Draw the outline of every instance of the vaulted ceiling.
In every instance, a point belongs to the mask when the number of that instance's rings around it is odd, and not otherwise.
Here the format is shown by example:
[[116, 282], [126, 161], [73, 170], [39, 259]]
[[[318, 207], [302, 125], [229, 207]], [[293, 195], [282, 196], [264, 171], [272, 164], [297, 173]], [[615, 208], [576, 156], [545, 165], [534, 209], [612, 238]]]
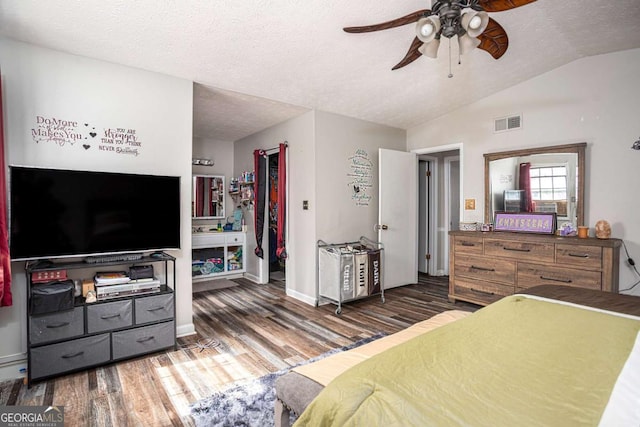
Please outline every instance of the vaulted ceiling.
[[0, 34], [10, 38], [66, 52], [166, 74], [194, 81], [194, 136], [233, 141], [311, 109], [317, 109], [406, 129], [425, 122], [459, 107], [583, 57], [640, 47], [640, 0], [540, 0], [522, 7], [489, 15], [503, 26], [509, 36], [509, 49], [501, 59], [495, 60], [486, 52], [477, 49], [463, 57], [458, 66], [457, 46], [452, 43], [452, 78], [448, 78], [449, 60], [446, 39], [442, 42], [438, 59], [421, 57], [410, 65], [395, 71], [390, 70], [406, 53], [415, 35], [414, 24], [368, 34], [346, 34], [342, 27], [380, 23], [431, 6], [427, 0], [380, 1], [360, 0], [247, 0], [243, 1], [179, 0], [1, 0], [0, 5]]

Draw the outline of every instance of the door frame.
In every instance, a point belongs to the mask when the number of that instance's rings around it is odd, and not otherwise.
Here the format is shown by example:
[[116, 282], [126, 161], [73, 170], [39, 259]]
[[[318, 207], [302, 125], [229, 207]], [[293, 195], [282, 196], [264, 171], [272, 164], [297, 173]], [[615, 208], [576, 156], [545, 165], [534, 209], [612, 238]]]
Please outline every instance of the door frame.
[[[454, 143], [443, 145], [414, 149], [409, 151], [416, 153], [419, 157], [424, 154], [432, 154], [450, 151], [454, 150], [458, 150], [459, 154], [460, 170], [460, 205], [462, 211], [463, 205], [464, 183], [464, 148], [463, 143]], [[443, 258], [446, 262], [443, 269], [439, 270], [445, 275], [449, 274], [449, 268], [448, 261], [449, 257], [448, 250], [449, 245], [448, 232], [448, 224], [446, 224], [446, 232], [441, 245], [438, 244], [438, 236], [441, 230], [439, 230], [436, 222], [435, 231], [433, 238], [435, 242], [432, 251], [434, 255], [430, 261], [432, 261], [434, 266], [433, 270], [437, 275], [438, 271], [435, 267], [437, 263], [437, 254], [440, 253], [441, 248], [444, 254]], [[438, 184], [435, 194], [439, 194], [440, 189]], [[445, 195], [448, 190], [449, 189], [445, 189]], [[463, 218], [461, 210], [461, 219]]]
[[[459, 210], [458, 214], [460, 219], [462, 220], [463, 210], [461, 193], [461, 167], [460, 156], [447, 156], [443, 158], [444, 162], [444, 224], [446, 224], [447, 232], [449, 231], [451, 219], [451, 202], [452, 198], [451, 195], [452, 191], [451, 182], [451, 161], [458, 161], [459, 165], [459, 185], [460, 183], [458, 198], [459, 196]], [[443, 249], [444, 257], [444, 271], [445, 275], [449, 275], [449, 239], [444, 239]]]
[[[428, 195], [420, 193], [419, 197], [426, 197], [429, 219], [426, 225], [426, 238], [429, 251], [432, 255], [427, 264], [427, 270], [429, 275], [436, 275], [437, 271], [435, 262], [437, 258], [434, 253], [437, 248], [437, 231], [438, 217], [437, 202], [439, 194], [438, 171], [438, 158], [426, 155], [418, 155], [418, 160], [430, 163], [431, 178], [428, 182]], [[418, 253], [418, 258], [422, 255]]]

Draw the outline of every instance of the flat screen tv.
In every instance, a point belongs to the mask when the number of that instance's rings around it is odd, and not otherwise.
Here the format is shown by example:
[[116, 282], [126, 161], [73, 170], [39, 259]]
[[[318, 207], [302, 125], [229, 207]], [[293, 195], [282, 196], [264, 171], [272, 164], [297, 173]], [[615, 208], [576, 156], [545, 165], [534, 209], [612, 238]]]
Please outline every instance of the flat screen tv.
[[16, 166], [10, 166], [10, 207], [9, 211], [10, 233], [10, 253], [12, 260], [24, 260], [142, 252], [166, 249], [178, 249], [180, 245], [180, 177], [71, 170], [50, 169]]

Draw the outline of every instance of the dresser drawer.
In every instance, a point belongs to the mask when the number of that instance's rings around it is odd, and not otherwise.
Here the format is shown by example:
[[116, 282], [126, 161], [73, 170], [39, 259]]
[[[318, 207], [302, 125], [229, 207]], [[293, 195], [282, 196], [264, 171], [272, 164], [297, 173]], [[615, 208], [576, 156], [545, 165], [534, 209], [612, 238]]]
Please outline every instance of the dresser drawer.
[[497, 283], [477, 280], [470, 280], [456, 277], [453, 289], [453, 297], [460, 297], [466, 300], [476, 301], [488, 304], [496, 301], [505, 296], [512, 295], [516, 288], [512, 285], [510, 286]]
[[520, 289], [525, 289], [533, 286], [542, 285], [562, 285], [579, 287], [600, 290], [602, 286], [601, 273], [597, 272], [544, 265], [540, 265], [525, 263], [518, 263], [517, 286]]
[[454, 274], [457, 279], [460, 276], [474, 279], [487, 280], [493, 282], [500, 282], [509, 285], [514, 285], [516, 276], [516, 265], [515, 261], [505, 260], [493, 258], [470, 256], [462, 255], [456, 255], [455, 260]]
[[103, 334], [45, 346], [43, 346], [31, 349], [30, 364], [31, 375], [32, 379], [45, 377], [69, 371], [104, 363], [110, 361], [110, 347], [109, 334]]
[[230, 234], [232, 235], [227, 235], [225, 240], [227, 244], [236, 244], [243, 243], [244, 241], [244, 235], [242, 234]]
[[175, 345], [175, 332], [174, 321], [163, 323], [112, 333], [112, 338], [113, 356], [114, 360], [152, 352], [162, 349], [170, 347]]
[[192, 249], [203, 248], [219, 246], [223, 246], [225, 242], [225, 235], [221, 232], [219, 233], [197, 233], [192, 235]]
[[493, 256], [501, 258], [511, 258], [519, 260], [524, 260], [544, 262], [554, 262], [555, 252], [555, 245], [552, 243], [544, 243], [517, 241], [489, 239], [485, 239], [484, 244], [484, 255]]
[[576, 245], [556, 244], [556, 264], [565, 264], [573, 266], [579, 266], [587, 268], [598, 269], [602, 269], [602, 248], [596, 246]]
[[139, 324], [163, 320], [172, 319], [174, 315], [174, 295], [172, 294], [166, 294], [154, 296], [136, 298], [135, 303], [135, 323]]
[[29, 335], [31, 344], [39, 344], [52, 341], [70, 338], [84, 334], [84, 307], [77, 307], [71, 310], [43, 315], [35, 315], [30, 317], [30, 331]]
[[461, 253], [476, 254], [483, 255], [483, 239], [480, 237], [470, 237], [456, 236], [454, 239], [454, 251], [457, 253]]
[[131, 299], [108, 303], [103, 303], [91, 306], [87, 306], [87, 332], [90, 333], [118, 329], [132, 325], [132, 310], [133, 304]]

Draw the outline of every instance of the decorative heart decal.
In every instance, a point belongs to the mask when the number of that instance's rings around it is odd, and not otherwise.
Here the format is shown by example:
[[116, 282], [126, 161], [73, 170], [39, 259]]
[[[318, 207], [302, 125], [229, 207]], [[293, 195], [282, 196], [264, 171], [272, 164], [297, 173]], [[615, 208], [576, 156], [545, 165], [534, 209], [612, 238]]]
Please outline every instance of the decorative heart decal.
[[97, 136], [97, 133], [95, 132], [90, 132], [89, 135], [93, 138]]
[[87, 144], [83, 144], [83, 148], [86, 150], [88, 150], [90, 147], [91, 146]]

